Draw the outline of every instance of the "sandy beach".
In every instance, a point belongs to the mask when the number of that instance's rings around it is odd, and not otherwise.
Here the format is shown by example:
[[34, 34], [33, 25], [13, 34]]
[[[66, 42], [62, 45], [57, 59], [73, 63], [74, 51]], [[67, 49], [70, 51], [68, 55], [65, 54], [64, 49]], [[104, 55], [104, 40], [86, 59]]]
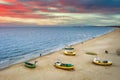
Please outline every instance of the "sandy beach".
[[[120, 80], [120, 56], [117, 55], [116, 52], [117, 49], [120, 49], [120, 29], [117, 29], [112, 32], [96, 38], [80, 43], [73, 45], [77, 53], [76, 56], [67, 56], [63, 54], [63, 50], [57, 51], [45, 56], [44, 56], [31, 60], [31, 62], [34, 62], [36, 60], [38, 61], [37, 66], [35, 69], [30, 69], [25, 67], [23, 63], [21, 63], [17, 64], [5, 69], [1, 70], [0, 71], [0, 80]], [[71, 71], [59, 69], [54, 67], [54, 63], [58, 58], [61, 59], [62, 62], [66, 63], [70, 63], [74, 64], [75, 68], [76, 69]], [[101, 59], [108, 59], [114, 62], [112, 66], [101, 66], [93, 64], [92, 61], [95, 57], [99, 57]], [[92, 55], [84, 54], [87, 52], [94, 52], [98, 54], [97, 56], [96, 55]], [[108, 54], [105, 53], [105, 50], [109, 51], [108, 52]]]

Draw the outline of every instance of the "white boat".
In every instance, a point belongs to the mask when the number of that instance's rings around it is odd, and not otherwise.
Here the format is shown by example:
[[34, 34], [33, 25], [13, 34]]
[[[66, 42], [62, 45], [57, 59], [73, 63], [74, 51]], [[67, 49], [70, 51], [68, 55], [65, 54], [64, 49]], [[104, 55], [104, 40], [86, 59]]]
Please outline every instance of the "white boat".
[[105, 66], [109, 66], [112, 65], [112, 61], [108, 60], [101, 60], [97, 58], [94, 58], [93, 63], [99, 65]]

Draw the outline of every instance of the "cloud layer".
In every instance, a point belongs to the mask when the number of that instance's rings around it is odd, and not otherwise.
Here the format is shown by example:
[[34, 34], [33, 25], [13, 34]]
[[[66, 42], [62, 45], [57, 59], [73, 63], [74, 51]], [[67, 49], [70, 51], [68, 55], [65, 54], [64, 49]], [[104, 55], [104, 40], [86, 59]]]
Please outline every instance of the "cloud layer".
[[[19, 22], [24, 24], [27, 23], [32, 23], [38, 25], [62, 25], [60, 24], [67, 25], [87, 25], [85, 24], [94, 25], [120, 25], [120, 23], [118, 23], [118, 20], [120, 20], [120, 4], [119, 6], [120, 0], [83, 0], [0, 0], [0, 23], [15, 23]], [[26, 19], [27, 21], [24, 20]]]

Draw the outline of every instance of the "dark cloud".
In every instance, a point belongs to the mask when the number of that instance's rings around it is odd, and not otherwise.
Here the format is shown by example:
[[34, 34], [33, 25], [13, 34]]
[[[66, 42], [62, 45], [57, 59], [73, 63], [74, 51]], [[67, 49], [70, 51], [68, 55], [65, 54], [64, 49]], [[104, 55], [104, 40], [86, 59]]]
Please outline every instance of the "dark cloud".
[[119, 5], [120, 1], [120, 0], [19, 0], [17, 1], [26, 2], [36, 2], [46, 4], [52, 5], [48, 3], [57, 3], [53, 5], [55, 5], [59, 3], [63, 5], [64, 6], [74, 6], [79, 7], [84, 5], [87, 6], [92, 6], [105, 7], [120, 7], [120, 3]]
[[[27, 3], [25, 2], [29, 3], [27, 2], [33, 2], [31, 3], [35, 2], [36, 5], [45, 7], [48, 6], [52, 6], [56, 7], [61, 8], [69, 12], [91, 12], [89, 11], [93, 12], [100, 12], [98, 11], [105, 12], [103, 11], [107, 12], [108, 9], [108, 13], [109, 12], [113, 10], [115, 11], [115, 9], [120, 10], [120, 3], [119, 5], [120, 1], [120, 0], [19, 0], [19, 1]], [[117, 14], [119, 11], [116, 11]], [[71, 6], [71, 8], [68, 7]], [[81, 9], [83, 10], [78, 10]], [[94, 11], [93, 10], [94, 8]]]

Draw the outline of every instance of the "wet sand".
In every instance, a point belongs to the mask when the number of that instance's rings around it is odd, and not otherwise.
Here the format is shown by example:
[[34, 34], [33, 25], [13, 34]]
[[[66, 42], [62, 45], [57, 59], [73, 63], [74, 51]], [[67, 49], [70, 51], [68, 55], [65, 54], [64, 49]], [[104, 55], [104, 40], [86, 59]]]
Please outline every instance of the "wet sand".
[[[82, 43], [79, 43], [73, 46], [77, 52], [77, 55], [75, 56], [67, 56], [63, 54], [63, 50], [57, 51], [45, 56], [44, 56], [31, 60], [31, 62], [34, 62], [36, 60], [38, 61], [37, 66], [37, 68], [33, 69], [26, 68], [23, 63], [17, 64], [5, 69], [0, 71], [0, 80], [120, 80], [120, 56], [117, 55], [116, 52], [117, 49], [120, 49], [120, 29], [116, 29], [116, 30], [112, 32], [96, 38], [86, 41]], [[62, 60], [62, 62], [66, 63], [70, 63], [74, 64], [75, 68], [75, 70], [69, 71], [55, 68], [53, 65], [54, 65], [54, 63], [58, 58]], [[93, 64], [92, 61], [95, 57], [99, 57], [101, 59], [108, 59], [113, 61], [113, 65], [111, 66], [101, 66]], [[97, 56], [96, 55], [92, 55], [84, 54], [87, 52], [94, 52], [98, 54]], [[106, 55], [105, 50], [109, 51], [108, 52]]]

